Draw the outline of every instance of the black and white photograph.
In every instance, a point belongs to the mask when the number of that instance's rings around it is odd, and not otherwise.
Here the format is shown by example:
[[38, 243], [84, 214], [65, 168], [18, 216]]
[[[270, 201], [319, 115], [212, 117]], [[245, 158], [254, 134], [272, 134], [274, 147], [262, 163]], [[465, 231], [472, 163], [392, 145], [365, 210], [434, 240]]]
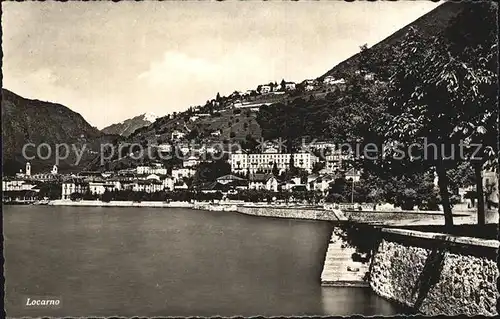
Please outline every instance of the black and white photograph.
[[6, 318], [119, 317], [256, 317], [462, 315], [498, 316], [500, 311], [499, 248], [499, 173], [498, 2], [489, 1], [173, 1], [1, 1], [2, 61], [1, 124], [4, 314]]

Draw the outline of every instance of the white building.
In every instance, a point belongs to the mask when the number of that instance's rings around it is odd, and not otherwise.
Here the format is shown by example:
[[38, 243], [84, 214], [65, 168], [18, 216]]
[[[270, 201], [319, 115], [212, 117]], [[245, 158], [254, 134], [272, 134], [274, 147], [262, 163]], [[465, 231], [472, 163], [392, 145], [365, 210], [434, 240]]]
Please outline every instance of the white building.
[[353, 169], [349, 169], [345, 174], [345, 179], [347, 180], [351, 179], [355, 182], [359, 182], [361, 176], [361, 172], [357, 170]]
[[302, 146], [307, 149], [316, 149], [321, 150], [328, 149], [335, 150], [336, 148], [336, 144], [332, 141], [315, 141], [308, 143], [307, 143], [304, 141], [303, 140]]
[[188, 158], [183, 160], [183, 167], [192, 167], [197, 166], [200, 162], [199, 158], [196, 156], [192, 155]]
[[172, 170], [172, 176], [175, 182], [176, 182], [184, 178], [185, 177], [193, 177], [195, 173], [197, 171], [191, 168], [178, 168]]
[[85, 182], [77, 180], [68, 180], [62, 183], [62, 194], [61, 198], [64, 199], [71, 199], [71, 194], [76, 193], [80, 194], [84, 194], [88, 189], [89, 191], [89, 184]]
[[145, 179], [147, 180], [150, 179], [158, 180], [159, 181], [160, 180], [160, 176], [156, 174], [151, 174], [147, 176], [146, 177]]
[[121, 186], [119, 181], [92, 181], [88, 183], [88, 185], [89, 189], [92, 194], [102, 195], [107, 189], [109, 191], [120, 190]]
[[163, 187], [163, 189], [169, 191], [173, 191], [174, 189], [174, 179], [170, 176], [165, 176], [162, 181]]
[[483, 187], [485, 194], [485, 196], [487, 196], [486, 200], [489, 201], [499, 204], [499, 196], [498, 173], [493, 171], [483, 171]]
[[249, 177], [249, 181], [248, 188], [251, 189], [257, 189], [255, 190], [264, 189], [276, 192], [278, 191], [278, 181], [274, 175], [272, 174], [251, 174]]
[[307, 185], [305, 185], [301, 184], [301, 179], [298, 177], [294, 178], [293, 178], [284, 184], [282, 185], [282, 189], [285, 190], [289, 191], [293, 190], [293, 188], [298, 186], [302, 186], [307, 188]]
[[245, 173], [248, 171], [251, 173], [255, 173], [260, 170], [264, 171], [271, 172], [275, 164], [280, 172], [287, 170], [289, 168], [290, 160], [293, 156], [294, 166], [305, 170], [311, 172], [314, 165], [318, 159], [314, 154], [308, 153], [296, 153], [292, 154], [274, 153], [268, 153], [248, 154], [240, 152], [231, 154], [229, 161], [231, 166], [232, 172], [240, 172]]
[[174, 156], [184, 156], [184, 154], [188, 154], [190, 151], [190, 146], [188, 144], [185, 143], [177, 145], [178, 151], [179, 149], [182, 154], [174, 154]]
[[244, 102], [240, 104], [242, 105], [237, 105], [234, 107], [239, 108], [243, 108], [247, 109], [248, 108], [253, 111], [258, 111], [260, 107], [266, 105], [270, 105], [274, 103], [268, 102]]
[[336, 77], [330, 76], [326, 76], [323, 81], [324, 84], [328, 85], [332, 85], [345, 84], [346, 82], [343, 78], [339, 79], [334, 78]]
[[178, 140], [182, 139], [186, 135], [185, 133], [178, 130], [174, 130], [171, 134], [171, 139], [174, 140]]
[[57, 174], [47, 173], [39, 173], [37, 174], [31, 175], [31, 179], [34, 180], [42, 182], [47, 182], [56, 181], [58, 180], [58, 176]]
[[167, 153], [172, 151], [172, 147], [171, 144], [160, 144], [157, 146], [158, 150], [158, 151]]
[[342, 162], [345, 161], [349, 160], [352, 156], [348, 154], [343, 154], [340, 150], [336, 150], [325, 156], [325, 165], [324, 170], [328, 173], [334, 173], [338, 171], [338, 170], [342, 168]]
[[3, 179], [2, 182], [2, 191], [25, 191], [34, 189], [37, 185], [29, 182], [29, 181], [21, 179]]
[[139, 180], [135, 182], [132, 189], [136, 192], [141, 192], [152, 193], [162, 191], [164, 187], [162, 182], [158, 180], [154, 179], [149, 179], [145, 180]]
[[335, 181], [335, 176], [331, 175], [324, 175], [318, 177], [311, 181], [308, 180], [308, 189], [311, 190], [319, 191], [323, 193], [327, 192], [329, 188], [331, 183]]
[[325, 165], [323, 169], [323, 172], [330, 173], [334, 173], [341, 169], [341, 162], [327, 160], [326, 162], [325, 160]]
[[136, 169], [136, 173], [139, 175], [153, 174], [162, 175], [166, 175], [167, 173], [167, 169], [161, 166], [138, 166]]
[[26, 176], [30, 176], [31, 174], [31, 166], [30, 162], [28, 162], [26, 163], [25, 174]]
[[[162, 175], [162, 176], [155, 174], [150, 174], [144, 179], [147, 180], [153, 180], [158, 182], [162, 184], [161, 190], [166, 190], [171, 190], [170, 191], [174, 189], [174, 181], [172, 177], [167, 175]], [[143, 187], [145, 186], [140, 186]], [[158, 186], [153, 186], [156, 187]]]
[[270, 85], [262, 85], [260, 89], [260, 93], [263, 94], [265, 94], [271, 92], [272, 89]]
[[226, 175], [216, 178], [217, 182], [223, 185], [224, 185], [236, 182], [240, 182], [245, 181], [245, 179], [234, 175], [229, 174], [231, 175]]
[[296, 83], [292, 82], [285, 82], [285, 90], [295, 90], [296, 88]]
[[187, 190], [189, 188], [187, 184], [186, 183], [181, 181], [177, 181], [174, 185], [174, 190]]
[[221, 135], [221, 130], [216, 130], [216, 131], [209, 133], [212, 135], [210, 136], [217, 137]]
[[373, 73], [369, 73], [364, 75], [364, 80], [366, 81], [370, 81], [374, 80], [375, 76], [375, 74]]

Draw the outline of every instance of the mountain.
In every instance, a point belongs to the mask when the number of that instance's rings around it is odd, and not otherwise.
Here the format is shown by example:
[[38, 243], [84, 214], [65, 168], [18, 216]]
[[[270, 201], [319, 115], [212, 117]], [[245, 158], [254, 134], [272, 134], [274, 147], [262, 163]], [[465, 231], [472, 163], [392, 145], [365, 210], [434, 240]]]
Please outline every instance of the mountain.
[[[397, 31], [371, 47], [370, 50], [379, 53], [386, 51], [391, 47], [399, 44], [403, 39], [405, 35], [411, 27], [415, 28], [425, 36], [431, 37], [442, 33], [449, 25], [451, 20], [464, 10], [469, 10], [468, 6], [473, 4], [469, 4], [465, 2], [446, 2]], [[357, 70], [360, 59], [360, 54], [358, 53], [354, 55], [338, 64], [318, 78], [321, 79], [330, 75], [337, 77], [343, 77], [347, 74], [353, 73]]]
[[[17, 165], [26, 161], [20, 155], [23, 144], [29, 141], [36, 143], [46, 142], [50, 144], [79, 140], [75, 138], [81, 135], [81, 143], [91, 143], [94, 151], [99, 142], [110, 140], [144, 145], [153, 144], [162, 144], [170, 141], [174, 130], [183, 131], [188, 139], [206, 142], [210, 141], [252, 142], [247, 137], [270, 139], [280, 137], [290, 141], [308, 135], [315, 138], [329, 138], [326, 121], [333, 112], [338, 100], [346, 97], [340, 91], [325, 85], [320, 81], [319, 87], [311, 91], [297, 90], [280, 94], [251, 94], [246, 97], [236, 96], [220, 97], [210, 100], [203, 106], [190, 107], [188, 110], [158, 118], [144, 114], [117, 124], [112, 125], [100, 131], [92, 127], [78, 114], [59, 104], [24, 99], [6, 90], [2, 90], [2, 113], [4, 148], [4, 159], [12, 160]], [[382, 70], [389, 70], [388, 66], [393, 65], [393, 48], [401, 42], [410, 27], [415, 27], [422, 35], [430, 37], [443, 34], [450, 28], [452, 20], [462, 12], [469, 13], [475, 4], [463, 2], [447, 2], [384, 39], [367, 50], [381, 65]], [[320, 80], [327, 75], [348, 78], [357, 72], [363, 55], [357, 53], [317, 78]], [[102, 168], [97, 157], [89, 153], [88, 162], [94, 170]], [[451, 28], [460, 33], [464, 31], [471, 23], [454, 24]], [[104, 169], [111, 169], [129, 164], [107, 161]], [[476, 13], [470, 15], [477, 18], [482, 16]], [[237, 103], [243, 108], [236, 107]], [[105, 135], [111, 133], [116, 135]]]
[[[92, 126], [79, 114], [60, 104], [24, 98], [6, 89], [2, 89], [1, 113], [2, 117], [2, 134], [3, 174], [10, 175], [23, 169], [27, 160], [23, 155], [23, 146], [26, 146], [26, 153], [29, 157], [36, 156], [31, 161], [33, 172], [48, 171], [55, 163], [55, 152], [56, 144], [66, 143], [71, 151], [68, 158], [62, 161], [59, 166], [61, 170], [70, 169], [78, 170], [87, 161], [95, 157], [95, 153], [99, 148], [99, 143], [109, 140], [115, 140], [116, 136], [105, 135], [96, 128]], [[50, 146], [52, 155], [46, 160], [40, 159], [45, 157], [48, 151], [44, 145], [38, 157], [36, 153], [36, 148], [44, 142]], [[86, 144], [80, 165], [75, 166], [76, 158], [75, 149], [82, 150]], [[62, 145], [60, 154], [64, 156], [64, 150]]]
[[120, 123], [113, 124], [109, 126], [102, 129], [101, 132], [108, 134], [114, 134], [124, 136], [126, 137], [130, 135], [135, 131], [140, 128], [147, 126], [155, 122], [158, 117], [152, 113], [145, 113], [140, 115], [126, 120]]
[[[219, 140], [242, 141], [248, 134], [255, 138], [262, 137], [266, 139], [274, 138], [278, 135], [285, 136], [289, 135], [298, 136], [309, 135], [321, 138], [320, 134], [325, 131], [326, 120], [331, 111], [322, 101], [328, 100], [328, 94], [332, 93], [332, 88], [321, 84], [324, 77], [330, 75], [349, 78], [353, 76], [359, 68], [361, 54], [355, 54], [318, 77], [320, 83], [318, 88], [312, 91], [290, 92], [281, 95], [267, 94], [243, 98], [241, 102], [258, 106], [266, 104], [272, 107], [261, 107], [259, 111], [255, 111], [251, 108], [241, 109], [232, 109], [233, 104], [241, 97], [222, 97], [209, 101], [203, 106], [192, 107], [186, 111], [160, 118], [152, 125], [138, 129], [132, 134], [128, 136], [128, 141], [135, 143], [149, 141], [161, 143], [169, 140], [173, 130], [197, 132], [189, 137], [204, 139], [213, 138], [212, 132], [220, 132]], [[380, 68], [387, 73], [389, 70], [388, 65], [393, 65], [393, 48], [400, 44], [410, 27], [416, 28], [422, 34], [429, 37], [443, 33], [450, 25], [453, 19], [463, 11], [470, 11], [470, 6], [475, 4], [464, 3], [446, 2], [371, 47], [367, 50], [380, 61]], [[266, 112], [275, 106], [280, 106], [276, 113]], [[209, 113], [209, 117], [203, 116]]]

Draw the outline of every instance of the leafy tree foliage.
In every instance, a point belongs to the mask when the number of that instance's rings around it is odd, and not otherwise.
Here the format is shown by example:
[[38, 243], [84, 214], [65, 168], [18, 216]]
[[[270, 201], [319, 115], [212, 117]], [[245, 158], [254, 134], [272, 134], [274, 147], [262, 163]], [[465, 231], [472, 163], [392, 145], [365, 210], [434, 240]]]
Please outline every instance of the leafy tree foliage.
[[[497, 92], [496, 67], [496, 43], [484, 35], [473, 33], [482, 40], [472, 39], [471, 31], [464, 35], [457, 32], [458, 24], [471, 17], [471, 12], [465, 11], [447, 31], [448, 37], [438, 36], [427, 39], [412, 28], [399, 48], [397, 59], [397, 68], [391, 79], [389, 94], [389, 107], [385, 123], [381, 130], [389, 141], [400, 143], [406, 146], [424, 141], [438, 147], [432, 150], [430, 156], [418, 162], [422, 164], [435, 167], [439, 180], [439, 188], [447, 225], [452, 227], [453, 223], [449, 193], [449, 184], [448, 169], [457, 167], [461, 162], [474, 160], [472, 143], [482, 144], [479, 162], [482, 166], [484, 162], [491, 166], [498, 162], [498, 150], [494, 141], [497, 135], [498, 111], [496, 107]], [[480, 23], [483, 30], [496, 30], [491, 16]], [[458, 39], [469, 41], [464, 46]], [[461, 144], [467, 146], [459, 150], [457, 146]], [[478, 179], [478, 189], [483, 190]], [[420, 152], [427, 151], [420, 146]], [[484, 223], [484, 215], [479, 218]], [[476, 11], [482, 9], [474, 6]], [[478, 166], [477, 171], [482, 171]]]
[[204, 162], [199, 164], [197, 168], [196, 172], [193, 178], [193, 186], [200, 186], [205, 183], [212, 182], [216, 181], [217, 178], [226, 175], [231, 174], [231, 167], [229, 163], [223, 160], [218, 160], [211, 162]]

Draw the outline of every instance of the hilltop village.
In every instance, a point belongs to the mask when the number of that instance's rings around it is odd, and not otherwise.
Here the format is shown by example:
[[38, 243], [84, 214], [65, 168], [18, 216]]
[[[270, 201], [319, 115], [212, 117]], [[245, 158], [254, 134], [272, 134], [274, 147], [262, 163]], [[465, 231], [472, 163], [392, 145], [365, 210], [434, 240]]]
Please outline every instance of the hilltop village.
[[[353, 150], [342, 149], [332, 140], [303, 140], [301, 144], [290, 144], [280, 138], [272, 141], [258, 140], [249, 134], [239, 140], [231, 125], [255, 116], [261, 108], [294, 96], [308, 96], [312, 99], [336, 92], [343, 92], [349, 83], [343, 78], [326, 76], [322, 79], [308, 80], [298, 83], [284, 81], [260, 85], [254, 90], [233, 93], [227, 97], [218, 96], [203, 106], [192, 107], [182, 114], [175, 113], [159, 119], [151, 127], [166, 119], [174, 125], [165, 125], [172, 130], [155, 135], [152, 143], [148, 138], [147, 149], [154, 149], [155, 158], [148, 158], [129, 147], [124, 157], [112, 158], [99, 169], [60, 174], [55, 164], [51, 172], [33, 173], [29, 161], [24, 170], [13, 176], [3, 178], [3, 202], [14, 203], [45, 203], [50, 200], [60, 199], [69, 201], [90, 200], [99, 200], [107, 202], [115, 200], [142, 201], [179, 201], [235, 199], [256, 202], [296, 202], [313, 204], [324, 203], [343, 203], [354, 207], [372, 209], [382, 205], [395, 207], [380, 200], [366, 184], [360, 182], [362, 171], [353, 165]], [[203, 134], [199, 130], [201, 121], [217, 120], [222, 114], [230, 114], [229, 130], [221, 129]], [[474, 186], [456, 188], [455, 203], [463, 203], [470, 198], [469, 206], [474, 204], [473, 198]], [[384, 84], [371, 73], [355, 72], [364, 83], [376, 85]], [[426, 207], [415, 201], [413, 205], [402, 202], [399, 206], [408, 209], [437, 209], [438, 203], [429, 203]], [[487, 190], [495, 177], [495, 173], [485, 172], [484, 186]], [[150, 127], [144, 127], [131, 134], [136, 139]], [[497, 193], [491, 192], [488, 196], [491, 203], [498, 203]], [[246, 121], [242, 127], [247, 131], [249, 127]], [[437, 191], [438, 184], [434, 177], [433, 184]]]
[[[219, 95], [204, 106], [192, 107], [182, 114], [174, 113], [165, 117], [172, 120], [187, 120], [164, 136], [163, 143], [155, 143], [148, 145], [161, 155], [173, 157], [175, 164], [171, 165], [146, 159], [149, 164], [111, 170], [82, 171], [69, 174], [59, 173], [56, 164], [50, 172], [32, 174], [31, 164], [27, 162], [24, 170], [13, 176], [3, 178], [4, 202], [64, 199], [99, 199], [116, 198], [127, 199], [168, 198], [167, 194], [194, 197], [191, 193], [213, 194], [211, 198], [222, 198], [222, 194], [236, 194], [245, 190], [264, 190], [269, 192], [296, 191], [317, 191], [325, 196], [329, 184], [337, 178], [344, 177], [351, 180], [359, 180], [360, 172], [342, 163], [342, 159], [346, 160], [349, 156], [334, 149], [334, 143], [330, 141], [309, 143], [307, 149], [287, 153], [279, 143], [267, 142], [262, 145], [245, 145], [237, 151], [226, 150], [219, 143], [222, 139], [221, 130], [210, 132], [209, 136], [201, 139], [193, 135], [193, 130], [188, 127], [194, 127], [201, 119], [220, 116], [220, 112], [229, 112], [237, 118], [243, 117], [242, 108], [253, 113], [258, 112], [261, 106], [273, 103], [290, 95], [311, 94], [324, 94], [331, 91], [344, 89], [345, 80], [326, 76], [322, 82], [318, 80], [306, 80], [299, 84], [285, 81], [259, 85], [256, 89], [243, 92], [236, 91], [226, 98]], [[127, 157], [133, 158], [135, 153], [131, 152]]]

